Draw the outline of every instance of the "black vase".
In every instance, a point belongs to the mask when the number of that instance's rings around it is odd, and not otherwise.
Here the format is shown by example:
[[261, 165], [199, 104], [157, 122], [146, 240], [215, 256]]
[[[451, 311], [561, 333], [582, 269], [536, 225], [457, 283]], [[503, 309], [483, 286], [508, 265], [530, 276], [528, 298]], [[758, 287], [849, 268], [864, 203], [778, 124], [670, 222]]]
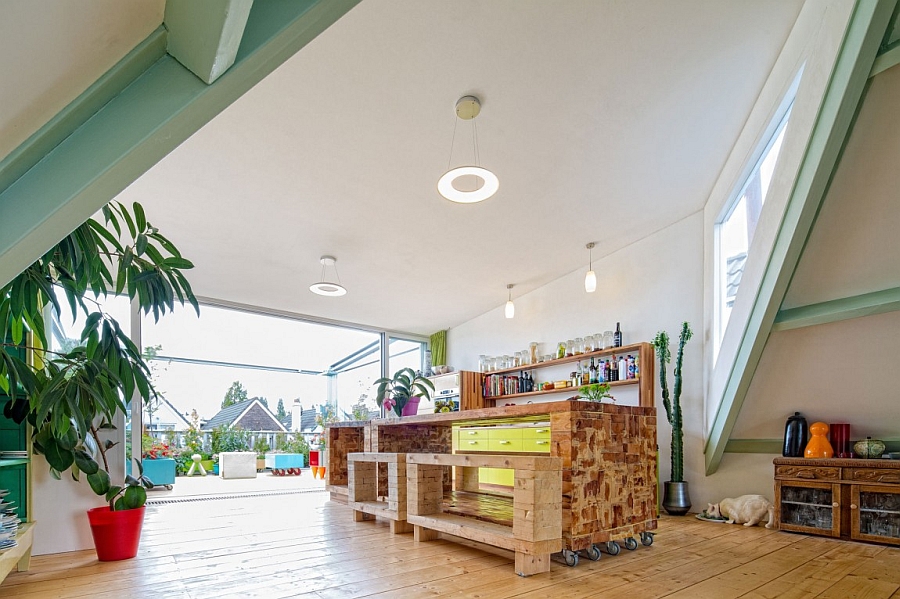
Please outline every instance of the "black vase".
[[783, 457], [804, 457], [804, 452], [808, 437], [808, 425], [806, 420], [799, 412], [795, 412], [793, 416], [789, 417], [786, 423], [784, 436]]
[[682, 516], [688, 513], [691, 507], [691, 501], [689, 495], [688, 482], [678, 482], [666, 481], [664, 484], [664, 493], [663, 506], [668, 514], [673, 515]]

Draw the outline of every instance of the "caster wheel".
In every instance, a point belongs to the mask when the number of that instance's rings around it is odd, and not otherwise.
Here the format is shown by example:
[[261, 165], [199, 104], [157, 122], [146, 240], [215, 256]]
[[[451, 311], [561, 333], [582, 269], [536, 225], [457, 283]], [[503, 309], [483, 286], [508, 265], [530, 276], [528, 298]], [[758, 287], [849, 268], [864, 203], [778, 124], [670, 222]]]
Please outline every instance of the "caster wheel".
[[164, 486], [166, 487], [165, 488], [170, 491], [173, 490], [173, 485], [169, 484]]
[[653, 534], [648, 532], [644, 532], [640, 534], [641, 538], [642, 545], [649, 546], [653, 544]]
[[630, 551], [635, 550], [638, 546], [637, 540], [632, 537], [628, 537], [624, 540], [625, 548]]
[[602, 555], [601, 551], [596, 545], [592, 544], [591, 546], [584, 550], [585, 556], [592, 561], [597, 561], [601, 559]]
[[573, 567], [577, 565], [579, 561], [579, 557], [577, 552], [567, 550], [563, 549], [562, 552], [565, 562], [569, 567]]
[[620, 546], [614, 541], [608, 541], [606, 544], [606, 550], [609, 554], [614, 556], [619, 554], [621, 550]]

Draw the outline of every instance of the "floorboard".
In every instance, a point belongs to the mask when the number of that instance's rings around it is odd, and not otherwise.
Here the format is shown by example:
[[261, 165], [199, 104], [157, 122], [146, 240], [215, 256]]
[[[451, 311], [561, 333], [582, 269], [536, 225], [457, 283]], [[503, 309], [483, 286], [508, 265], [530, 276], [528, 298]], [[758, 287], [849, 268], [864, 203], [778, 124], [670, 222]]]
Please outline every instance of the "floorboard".
[[182, 502], [149, 507], [138, 558], [121, 562], [99, 563], [92, 551], [33, 557], [30, 572], [11, 574], [0, 587], [2, 599], [118, 599], [124, 596], [160, 596], [168, 599], [285, 598], [331, 599], [506, 598], [522, 599], [632, 597], [652, 598], [729, 599], [900, 598], [900, 549], [737, 526], [702, 522], [692, 518], [662, 517], [653, 545], [591, 561], [583, 556], [576, 568], [554, 560], [549, 573], [523, 578], [514, 575], [512, 553], [449, 537], [416, 545], [411, 534], [391, 535], [386, 521], [354, 522], [349, 507], [328, 501], [327, 493], [307, 493]]

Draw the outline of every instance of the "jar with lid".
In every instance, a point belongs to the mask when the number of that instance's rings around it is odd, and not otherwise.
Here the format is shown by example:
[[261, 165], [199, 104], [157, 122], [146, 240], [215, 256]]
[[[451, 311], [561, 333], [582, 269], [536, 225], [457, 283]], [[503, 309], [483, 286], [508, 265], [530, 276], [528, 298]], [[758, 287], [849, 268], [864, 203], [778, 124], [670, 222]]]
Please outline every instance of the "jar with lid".
[[566, 354], [566, 343], [561, 341], [558, 344], [556, 358], [559, 359], [564, 358]]
[[519, 352], [515, 352], [513, 359], [512, 367], [518, 367], [522, 365], [522, 352], [518, 351]]
[[608, 349], [614, 347], [614, 333], [610, 330], [604, 332], [603, 337], [603, 349]]
[[571, 357], [574, 355], [575, 347], [575, 343], [573, 339], [571, 339], [566, 341], [566, 357]]
[[529, 344], [530, 356], [530, 364], [536, 364], [539, 362], [539, 358], [538, 343], [536, 342], [532, 342]]
[[587, 353], [594, 351], [594, 339], [593, 335], [587, 335], [584, 339], [584, 352]]
[[584, 341], [582, 337], [577, 337], [574, 341], [574, 346], [573, 355], [580, 355], [584, 353]]
[[480, 355], [479, 358], [479, 372], [483, 373], [488, 371], [487, 370], [487, 356], [485, 355]]

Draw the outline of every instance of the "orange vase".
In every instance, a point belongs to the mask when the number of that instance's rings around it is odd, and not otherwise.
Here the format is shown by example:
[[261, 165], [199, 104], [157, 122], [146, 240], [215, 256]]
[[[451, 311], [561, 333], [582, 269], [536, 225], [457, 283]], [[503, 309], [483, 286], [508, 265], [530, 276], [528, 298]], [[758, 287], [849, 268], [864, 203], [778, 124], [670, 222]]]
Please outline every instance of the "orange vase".
[[805, 452], [805, 458], [818, 459], [833, 457], [833, 449], [828, 440], [827, 435], [829, 431], [829, 426], [823, 422], [816, 422], [809, 426], [811, 438], [806, 447]]

